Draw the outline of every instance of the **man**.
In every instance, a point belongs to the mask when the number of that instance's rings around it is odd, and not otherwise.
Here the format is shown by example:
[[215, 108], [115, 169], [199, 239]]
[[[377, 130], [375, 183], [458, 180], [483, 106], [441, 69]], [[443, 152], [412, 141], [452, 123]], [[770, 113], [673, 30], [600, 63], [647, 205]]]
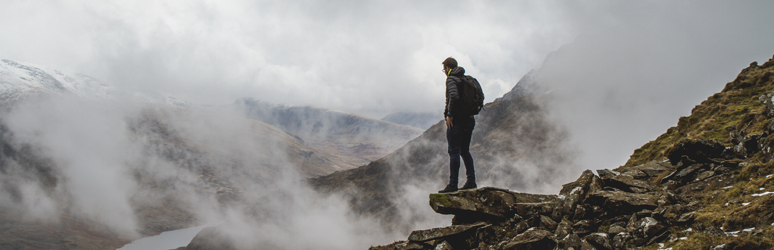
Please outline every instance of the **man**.
[[467, 180], [461, 189], [473, 189], [477, 187], [476, 183], [473, 159], [469, 151], [472, 132], [475, 126], [475, 120], [472, 114], [462, 105], [461, 98], [460, 85], [464, 84], [463, 79], [465, 71], [463, 67], [458, 67], [457, 62], [454, 58], [450, 57], [443, 61], [443, 71], [447, 75], [446, 84], [446, 105], [444, 113], [447, 130], [448, 153], [450, 157], [450, 175], [449, 184], [443, 189], [438, 192], [443, 193], [453, 192], [458, 190], [458, 180], [460, 164], [460, 157], [462, 157], [466, 170]]

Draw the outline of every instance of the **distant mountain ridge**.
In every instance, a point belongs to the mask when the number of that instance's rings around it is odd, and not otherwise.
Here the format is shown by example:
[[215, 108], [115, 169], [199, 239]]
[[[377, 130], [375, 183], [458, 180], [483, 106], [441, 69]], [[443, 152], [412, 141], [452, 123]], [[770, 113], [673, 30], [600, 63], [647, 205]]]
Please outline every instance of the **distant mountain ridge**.
[[40, 67], [29, 64], [25, 64], [5, 59], [0, 60], [0, 101], [7, 103], [18, 101], [31, 95], [40, 94], [63, 94], [68, 93], [84, 97], [105, 98], [113, 94], [114, 89], [109, 85], [93, 78], [82, 74], [76, 74], [72, 75], [63, 73], [57, 70], [46, 70]]
[[128, 92], [109, 84], [84, 74], [72, 74], [27, 63], [22, 63], [2, 58], [0, 62], [0, 102], [6, 106], [13, 106], [28, 98], [49, 95], [71, 95], [76, 97], [106, 100], [113, 100], [117, 98], [127, 98], [149, 104], [162, 104], [180, 108], [187, 107], [189, 103], [171, 96], [167, 96], [149, 91]]
[[[90, 128], [100, 128], [115, 132], [118, 138], [104, 137], [98, 141], [129, 147], [119, 150], [118, 155], [124, 155], [123, 150], [141, 150], [140, 154], [105, 168], [124, 168], [128, 182], [138, 184], [129, 195], [129, 214], [136, 218], [137, 235], [146, 236], [194, 225], [200, 221], [186, 196], [193, 196], [214, 202], [213, 206], [238, 206], [244, 203], [266, 201], [268, 195], [280, 200], [290, 195], [274, 185], [283, 177], [294, 181], [356, 167], [381, 157], [422, 133], [421, 129], [357, 115], [319, 108], [266, 105], [243, 101], [238, 105], [214, 108], [195, 104], [153, 92], [130, 92], [81, 74], [73, 74], [3, 59], [0, 64], [0, 145], [0, 231], [5, 232], [0, 239], [0, 248], [76, 249], [114, 249], [134, 240], [77, 209], [77, 194], [72, 193], [68, 160], [59, 163], [52, 155], [50, 141], [38, 138], [36, 132], [25, 131], [19, 124], [33, 125], [44, 134], [52, 133], [69, 138], [80, 135], [87, 138], [94, 135]], [[53, 216], [62, 221], [49, 223], [24, 219], [27, 207], [37, 197], [50, 198]], [[64, 153], [64, 158], [87, 159], [102, 159], [99, 152], [101, 145], [91, 145], [87, 139], [82, 142], [77, 139], [68, 145], [76, 148], [84, 145], [95, 148], [83, 154]], [[87, 106], [100, 106], [100, 111], [82, 111]], [[159, 175], [160, 168], [176, 173]], [[235, 113], [232, 108], [240, 108], [243, 113]], [[44, 115], [48, 122], [39, 122]], [[29, 189], [42, 191], [30, 194]], [[115, 122], [111, 124], [90, 124], [105, 122]], [[81, 168], [83, 163], [71, 163]], [[13, 127], [11, 119], [18, 122]]]
[[415, 127], [425, 130], [430, 128], [433, 125], [444, 119], [440, 113], [424, 112], [397, 112], [386, 115], [382, 120], [404, 125]]
[[367, 117], [355, 114], [314, 107], [285, 106], [272, 104], [249, 98], [241, 98], [233, 104], [249, 118], [255, 119], [277, 127], [308, 144], [318, 148], [332, 155], [339, 155], [343, 157], [341, 169], [348, 169], [364, 165], [386, 155], [422, 133], [422, 129]]

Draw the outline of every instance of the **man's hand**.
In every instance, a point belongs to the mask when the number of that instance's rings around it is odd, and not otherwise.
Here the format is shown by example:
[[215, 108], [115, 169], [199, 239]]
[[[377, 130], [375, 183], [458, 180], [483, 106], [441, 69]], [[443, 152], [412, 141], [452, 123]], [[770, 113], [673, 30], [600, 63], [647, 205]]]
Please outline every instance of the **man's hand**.
[[453, 126], [453, 122], [452, 124], [453, 117], [446, 117], [445, 121], [447, 129], [451, 129]]

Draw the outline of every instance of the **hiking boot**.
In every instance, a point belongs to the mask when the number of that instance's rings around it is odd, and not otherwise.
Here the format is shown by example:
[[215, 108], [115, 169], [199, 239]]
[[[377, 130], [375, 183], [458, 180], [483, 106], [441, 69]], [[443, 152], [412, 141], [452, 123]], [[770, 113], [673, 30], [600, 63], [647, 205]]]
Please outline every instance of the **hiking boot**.
[[448, 193], [458, 191], [458, 188], [454, 185], [449, 184], [442, 190], [438, 191], [438, 193]]
[[477, 188], [477, 186], [475, 182], [466, 182], [460, 189], [460, 190], [475, 189]]

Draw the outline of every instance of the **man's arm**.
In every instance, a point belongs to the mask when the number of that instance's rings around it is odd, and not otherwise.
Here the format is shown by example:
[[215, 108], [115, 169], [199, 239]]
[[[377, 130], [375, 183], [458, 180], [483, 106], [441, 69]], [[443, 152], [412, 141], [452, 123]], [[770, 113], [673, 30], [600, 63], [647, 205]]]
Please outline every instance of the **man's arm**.
[[455, 106], [460, 98], [458, 88], [454, 77], [448, 77], [446, 81], [446, 98], [445, 117], [451, 116], [456, 111]]
[[455, 104], [459, 99], [459, 92], [457, 86], [453, 77], [447, 77], [446, 84], [446, 104], [444, 113], [445, 121], [448, 130], [453, 127], [453, 120], [452, 113], [455, 109], [454, 110]]

